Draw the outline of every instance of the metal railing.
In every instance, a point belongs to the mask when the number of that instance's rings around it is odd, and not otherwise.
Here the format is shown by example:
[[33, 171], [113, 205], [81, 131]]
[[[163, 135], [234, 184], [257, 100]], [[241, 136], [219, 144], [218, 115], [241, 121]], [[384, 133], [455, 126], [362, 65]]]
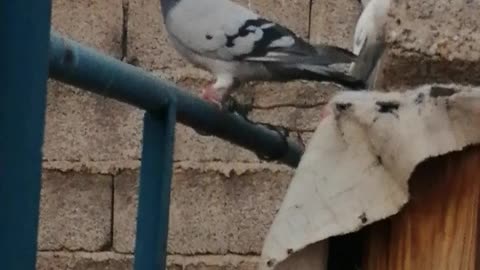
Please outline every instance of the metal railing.
[[140, 181], [134, 268], [138, 270], [165, 269], [165, 264], [173, 155], [174, 129], [177, 120], [199, 131], [213, 135], [255, 152], [260, 156], [281, 162], [296, 168], [302, 153], [302, 146], [263, 125], [253, 123], [236, 114], [223, 112], [194, 96], [140, 69], [98, 52], [50, 31], [51, 0], [0, 0], [0, 34], [2, 38], [0, 45], [0, 77], [2, 85], [0, 91], [0, 269], [11, 270], [35, 269], [41, 171], [43, 134], [46, 100], [46, 87], [48, 76], [73, 86], [124, 102], [145, 110]]

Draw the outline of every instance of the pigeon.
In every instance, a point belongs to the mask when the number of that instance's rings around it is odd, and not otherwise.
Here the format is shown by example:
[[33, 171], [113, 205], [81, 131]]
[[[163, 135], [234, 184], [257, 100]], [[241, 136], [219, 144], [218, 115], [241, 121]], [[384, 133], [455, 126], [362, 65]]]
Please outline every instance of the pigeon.
[[348, 74], [365, 82], [366, 82], [368, 90], [372, 88], [377, 75], [376, 68], [385, 48], [385, 33], [384, 29], [390, 6], [390, 0], [362, 0], [361, 2], [364, 8], [357, 22], [354, 35], [353, 52], [357, 57], [356, 61], [351, 64]]
[[254, 81], [273, 81], [284, 82], [294, 80], [308, 80], [333, 82], [351, 89], [362, 90], [366, 83], [334, 68], [334, 65], [343, 64], [349, 65], [355, 61], [356, 57], [351, 51], [338, 47], [326, 45], [313, 45], [302, 39], [286, 27], [264, 18], [247, 8], [229, 0], [161, 0], [161, 8], [166, 31], [170, 40], [177, 52], [193, 65], [208, 71], [215, 76], [215, 81], [202, 88], [202, 98], [216, 104], [221, 108], [228, 96], [243, 83]]

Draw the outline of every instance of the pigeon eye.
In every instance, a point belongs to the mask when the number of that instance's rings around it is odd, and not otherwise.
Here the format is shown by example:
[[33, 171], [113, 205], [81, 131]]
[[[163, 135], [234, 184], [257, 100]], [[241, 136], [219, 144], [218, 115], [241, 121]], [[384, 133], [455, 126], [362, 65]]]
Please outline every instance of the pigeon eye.
[[204, 37], [208, 40], [210, 40], [214, 37], [213, 36], [208, 34]]

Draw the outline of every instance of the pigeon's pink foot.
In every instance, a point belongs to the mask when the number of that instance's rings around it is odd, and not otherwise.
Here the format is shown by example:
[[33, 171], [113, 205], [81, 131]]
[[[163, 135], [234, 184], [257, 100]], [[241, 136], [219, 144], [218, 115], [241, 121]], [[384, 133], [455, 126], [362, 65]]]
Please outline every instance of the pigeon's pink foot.
[[221, 98], [215, 90], [212, 84], [211, 84], [202, 89], [201, 98], [215, 104], [216, 105], [220, 108], [222, 108], [221, 102]]

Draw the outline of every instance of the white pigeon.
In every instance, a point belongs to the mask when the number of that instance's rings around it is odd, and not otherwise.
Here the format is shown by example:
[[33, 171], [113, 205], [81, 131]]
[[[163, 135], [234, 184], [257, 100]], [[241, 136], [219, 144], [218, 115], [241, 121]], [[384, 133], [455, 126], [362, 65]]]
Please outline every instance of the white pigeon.
[[384, 30], [387, 19], [390, 6], [390, 0], [362, 0], [361, 2], [364, 8], [357, 22], [354, 36], [353, 49], [353, 53], [357, 55], [357, 60], [350, 66], [349, 74], [354, 77], [362, 80], [367, 83], [368, 88], [372, 88], [374, 83], [377, 72], [376, 68], [385, 48], [385, 30]]
[[216, 77], [216, 81], [202, 89], [202, 97], [222, 107], [222, 104], [232, 91], [242, 83], [250, 81], [288, 81], [297, 79], [333, 82], [352, 89], [362, 89], [365, 83], [333, 68], [332, 64], [351, 64], [357, 57], [350, 51], [337, 47], [325, 45], [312, 45], [302, 39], [285, 27], [261, 17], [245, 7], [229, 0], [161, 0], [161, 5], [165, 26], [172, 44], [180, 54], [194, 65], [210, 72]]

